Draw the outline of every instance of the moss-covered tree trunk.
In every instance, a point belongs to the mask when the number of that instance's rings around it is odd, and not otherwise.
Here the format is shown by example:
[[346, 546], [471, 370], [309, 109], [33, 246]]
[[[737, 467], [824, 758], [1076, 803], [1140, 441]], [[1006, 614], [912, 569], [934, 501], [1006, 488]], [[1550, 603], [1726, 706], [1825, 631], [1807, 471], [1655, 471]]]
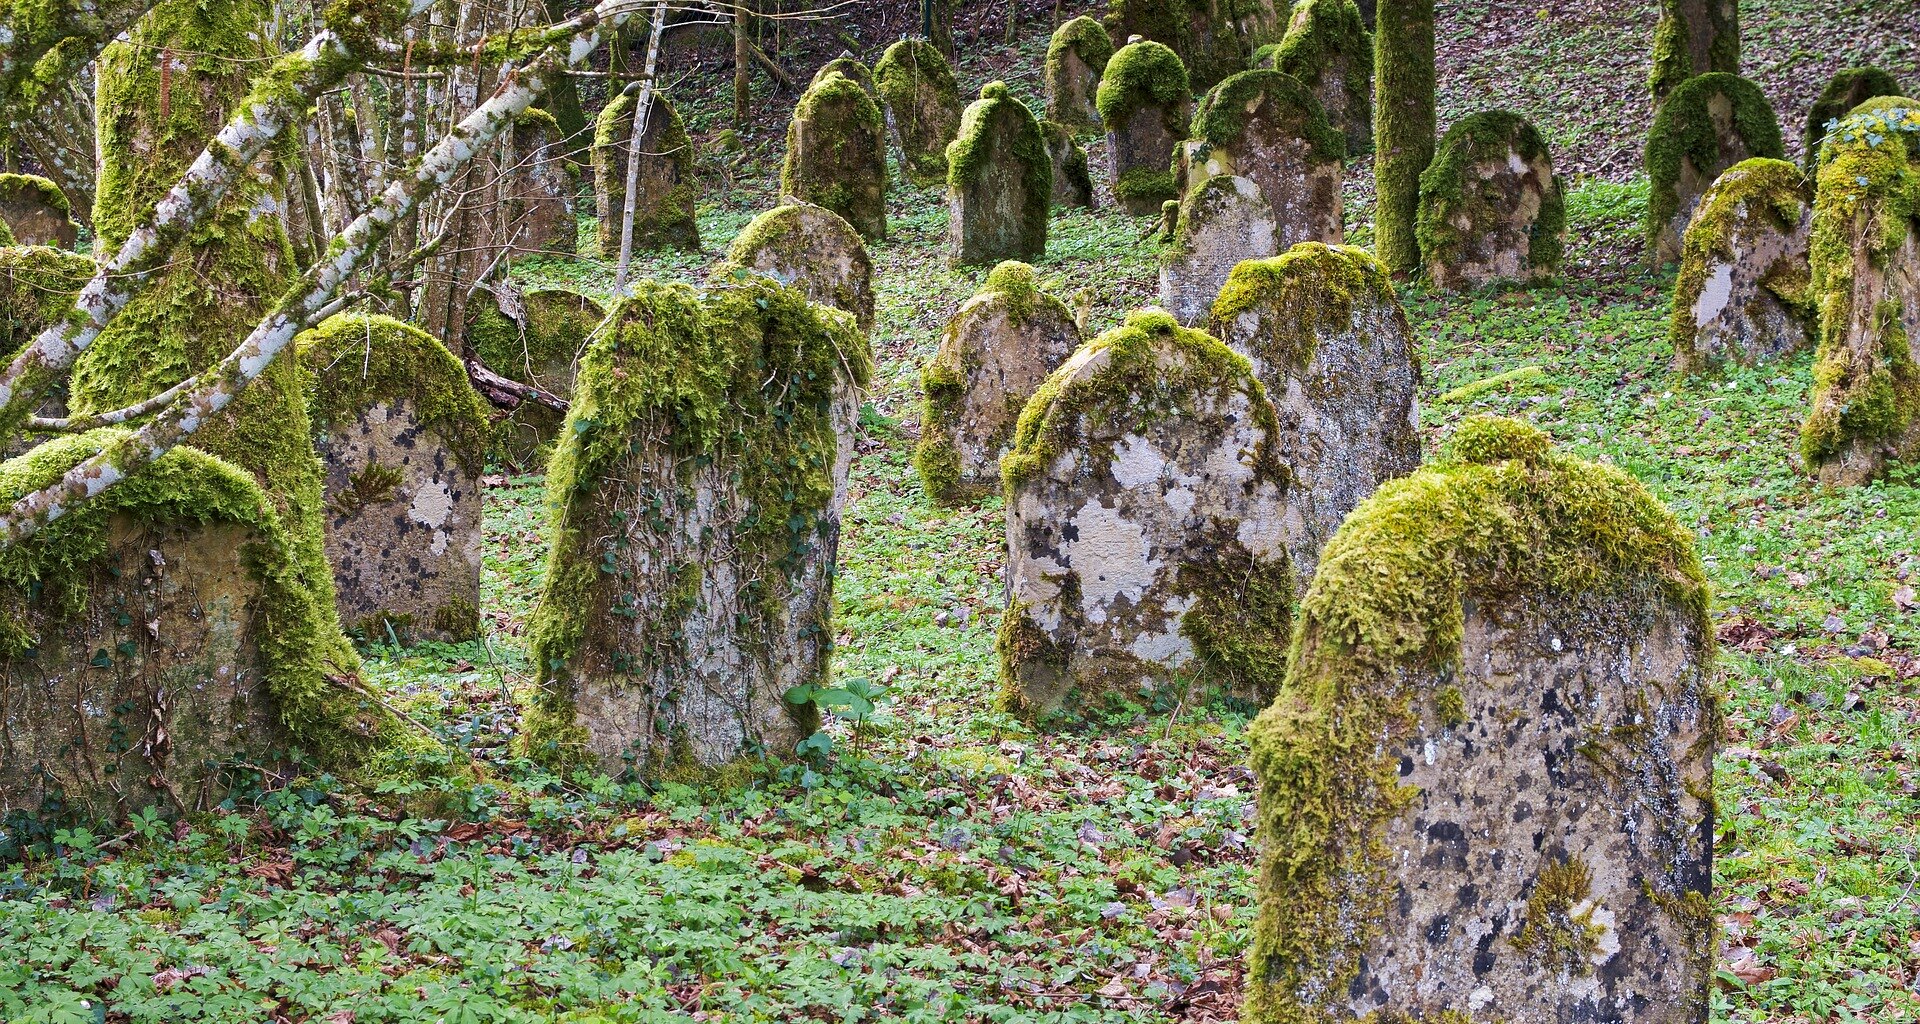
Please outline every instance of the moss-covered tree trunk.
[[1739, 73], [1740, 42], [1739, 37], [1738, 0], [1662, 0], [1662, 13], [1654, 35], [1653, 66], [1649, 83], [1656, 104], [1662, 102], [1676, 87], [1689, 78], [1710, 72]]
[[1419, 252], [1415, 229], [1419, 200], [1419, 178], [1433, 158], [1436, 142], [1435, 0], [1380, 0], [1375, 41], [1375, 129], [1377, 189], [1376, 256], [1390, 272], [1402, 276], [1419, 268]]

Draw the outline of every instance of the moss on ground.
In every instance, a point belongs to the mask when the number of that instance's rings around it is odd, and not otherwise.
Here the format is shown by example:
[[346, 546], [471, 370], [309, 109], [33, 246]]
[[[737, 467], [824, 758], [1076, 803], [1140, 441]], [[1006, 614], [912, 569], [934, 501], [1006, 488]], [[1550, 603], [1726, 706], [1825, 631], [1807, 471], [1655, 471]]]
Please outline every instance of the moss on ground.
[[1747, 157], [1785, 158], [1784, 143], [1775, 114], [1760, 89], [1750, 81], [1729, 73], [1709, 73], [1689, 79], [1673, 90], [1656, 113], [1644, 152], [1644, 164], [1650, 180], [1644, 232], [1651, 258], [1657, 258], [1658, 237], [1680, 210], [1679, 184], [1684, 161], [1705, 176], [1728, 162], [1709, 108], [1715, 97], [1725, 97], [1731, 105], [1733, 132], [1745, 143]]
[[[1529, 165], [1542, 161], [1552, 164], [1547, 143], [1533, 125], [1517, 114], [1505, 111], [1487, 111], [1465, 117], [1450, 128], [1420, 182], [1421, 199], [1415, 228], [1424, 266], [1454, 265], [1464, 258], [1470, 239], [1455, 221], [1465, 213], [1473, 224], [1490, 224], [1510, 210], [1513, 197], [1468, 190], [1482, 179], [1474, 178], [1477, 166], [1488, 161], [1504, 161], [1511, 151]], [[1567, 212], [1559, 176], [1550, 174], [1542, 184], [1541, 206], [1529, 233], [1528, 258], [1529, 282], [1558, 274], [1563, 256]]]
[[331, 317], [294, 340], [297, 352], [309, 372], [308, 407], [315, 427], [324, 431], [351, 424], [377, 403], [403, 401], [409, 404], [418, 423], [440, 435], [468, 474], [478, 477], [483, 469], [490, 426], [489, 409], [468, 380], [464, 365], [437, 339], [410, 325], [383, 315], [344, 314]]
[[[1702, 292], [1710, 266], [1736, 262], [1742, 254], [1733, 250], [1733, 231], [1737, 225], [1755, 216], [1768, 217], [1775, 228], [1789, 234], [1798, 228], [1812, 200], [1810, 184], [1796, 165], [1780, 160], [1757, 158], [1738, 163], [1718, 177], [1692, 218], [1684, 240], [1684, 249], [1674, 288], [1673, 314], [1668, 338], [1682, 372], [1706, 371], [1705, 356], [1694, 348], [1699, 325], [1694, 314], [1695, 300]], [[1805, 267], [1765, 282], [1765, 287], [1790, 308], [1798, 309], [1810, 324], [1816, 319], [1816, 306]]]

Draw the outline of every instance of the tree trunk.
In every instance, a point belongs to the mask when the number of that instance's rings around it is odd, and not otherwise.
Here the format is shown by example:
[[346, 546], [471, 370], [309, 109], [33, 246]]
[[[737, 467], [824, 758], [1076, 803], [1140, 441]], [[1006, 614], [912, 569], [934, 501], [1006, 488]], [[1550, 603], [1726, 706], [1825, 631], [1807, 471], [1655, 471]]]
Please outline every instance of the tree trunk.
[[1377, 201], [1375, 255], [1389, 271], [1404, 278], [1421, 265], [1415, 227], [1419, 198], [1419, 178], [1433, 158], [1436, 142], [1435, 0], [1381, 0], [1376, 34], [1376, 62], [1375, 116]]
[[734, 70], [733, 93], [734, 110], [733, 121], [737, 128], [745, 126], [748, 122], [751, 99], [751, 44], [748, 31], [749, 14], [747, 6], [748, 0], [735, 0], [733, 35], [734, 51]]
[[1688, 78], [1711, 72], [1738, 73], [1740, 60], [1738, 0], [1662, 0], [1662, 13], [1655, 32], [1653, 66], [1649, 83], [1656, 105]]

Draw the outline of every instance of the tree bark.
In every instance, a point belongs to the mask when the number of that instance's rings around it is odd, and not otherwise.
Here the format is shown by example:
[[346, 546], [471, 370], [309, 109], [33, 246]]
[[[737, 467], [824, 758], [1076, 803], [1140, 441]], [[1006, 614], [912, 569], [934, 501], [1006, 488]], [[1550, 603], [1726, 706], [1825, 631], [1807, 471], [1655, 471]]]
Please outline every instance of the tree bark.
[[744, 127], [749, 120], [751, 97], [750, 39], [748, 29], [749, 13], [746, 0], [735, 0], [733, 33], [734, 57], [733, 101], [734, 107], [733, 122], [736, 128]]
[[1377, 200], [1375, 253], [1378, 259], [1393, 274], [1404, 277], [1419, 268], [1420, 256], [1415, 228], [1419, 198], [1419, 178], [1433, 158], [1436, 144], [1435, 0], [1381, 0], [1375, 37], [1376, 57], [1375, 119]]

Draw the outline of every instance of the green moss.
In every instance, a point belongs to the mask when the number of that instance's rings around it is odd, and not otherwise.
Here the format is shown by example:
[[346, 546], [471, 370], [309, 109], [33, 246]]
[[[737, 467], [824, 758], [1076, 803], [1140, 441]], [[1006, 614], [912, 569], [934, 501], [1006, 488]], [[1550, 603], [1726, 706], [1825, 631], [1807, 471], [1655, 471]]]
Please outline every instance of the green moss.
[[45, 246], [0, 246], [0, 356], [10, 360], [42, 330], [65, 319], [74, 312], [75, 298], [94, 273], [94, 264], [85, 256]]
[[1731, 104], [1733, 133], [1745, 143], [1747, 157], [1785, 158], [1784, 142], [1775, 116], [1763, 93], [1752, 82], [1729, 73], [1709, 73], [1689, 79], [1675, 89], [1657, 111], [1645, 149], [1644, 162], [1650, 181], [1647, 212], [1644, 230], [1651, 258], [1658, 258], [1658, 238], [1680, 210], [1679, 184], [1684, 161], [1709, 178], [1731, 162], [1720, 146], [1720, 135], [1708, 110], [1712, 99], [1724, 96]]
[[1192, 92], [1186, 68], [1172, 48], [1153, 41], [1142, 41], [1120, 47], [1106, 65], [1096, 95], [1096, 106], [1109, 133], [1122, 131], [1132, 118], [1141, 111], [1152, 108], [1165, 119], [1170, 133], [1176, 139], [1185, 137], [1188, 129], [1185, 113]]
[[[1254, 69], [1266, 69], [1273, 70], [1281, 45], [1277, 43], [1269, 43], [1256, 48], [1250, 59], [1250, 67]], [[1372, 58], [1369, 54], [1369, 66]]]
[[1904, 147], [1910, 160], [1920, 156], [1920, 102], [1901, 97], [1880, 97], [1862, 103], [1852, 112], [1832, 125], [1829, 134], [1823, 141], [1819, 162], [1823, 164], [1832, 159], [1836, 153], [1863, 145], [1871, 149], [1887, 142]]
[[1274, 258], [1242, 261], [1234, 267], [1214, 303], [1210, 317], [1216, 333], [1226, 334], [1226, 327], [1248, 313], [1257, 314], [1270, 332], [1262, 346], [1264, 358], [1280, 365], [1303, 367], [1311, 365], [1320, 335], [1343, 332], [1351, 328], [1355, 300], [1363, 297], [1371, 304], [1397, 306], [1398, 300], [1383, 268], [1363, 249], [1310, 242], [1302, 243]]
[[455, 642], [481, 637], [479, 609], [472, 602], [460, 597], [453, 597], [435, 611], [432, 625], [434, 630], [450, 638]]
[[[1510, 151], [1529, 164], [1552, 159], [1545, 141], [1531, 124], [1519, 115], [1504, 111], [1487, 111], [1465, 117], [1448, 130], [1433, 161], [1419, 179], [1421, 196], [1415, 230], [1424, 266], [1455, 265], [1465, 258], [1472, 240], [1455, 222], [1464, 215], [1481, 224], [1490, 223], [1510, 209], [1514, 197], [1483, 189], [1469, 190], [1469, 185], [1485, 181], [1475, 176], [1477, 167], [1488, 161], [1504, 161]], [[1563, 255], [1566, 214], [1563, 191], [1558, 176], [1548, 174], [1537, 218], [1528, 230], [1528, 283], [1549, 278], [1559, 272]]]
[[1123, 41], [1134, 35], [1166, 46], [1178, 54], [1191, 73], [1196, 88], [1204, 89], [1247, 67], [1248, 48], [1278, 40], [1256, 36], [1243, 37], [1242, 16], [1256, 14], [1256, 4], [1240, 0], [1110, 0], [1104, 23], [1111, 39]]
[[439, 434], [468, 473], [477, 476], [482, 471], [490, 425], [488, 408], [469, 382], [464, 366], [437, 339], [403, 322], [384, 316], [347, 314], [331, 317], [295, 340], [296, 350], [309, 371], [308, 406], [314, 427], [322, 432], [353, 424], [375, 404], [407, 401], [418, 424]]
[[[1709, 73], [1737, 74], [1739, 70], [1740, 48], [1737, 0], [1705, 0], [1696, 4], [1686, 0], [1662, 0], [1662, 12], [1655, 31], [1649, 87], [1657, 103], [1663, 101], [1690, 78]], [[1686, 9], [1697, 6], [1707, 17], [1708, 40], [1694, 40], [1685, 13]]]
[[1052, 162], [1046, 150], [1038, 122], [1026, 105], [1010, 95], [1004, 83], [995, 81], [982, 88], [980, 99], [966, 108], [957, 137], [947, 146], [948, 186], [951, 194], [959, 194], [978, 183], [989, 170], [1011, 161], [1021, 169], [1020, 254], [1038, 258], [1045, 254], [1052, 194]]
[[1434, 706], [1438, 722], [1445, 728], [1456, 728], [1467, 722], [1467, 713], [1463, 695], [1457, 687], [1449, 686], [1441, 689], [1435, 697]]
[[957, 130], [961, 107], [960, 94], [950, 66], [939, 50], [925, 40], [901, 39], [889, 47], [874, 68], [875, 85], [882, 100], [892, 112], [894, 124], [901, 137], [904, 170], [917, 184], [936, 184], [946, 179], [945, 147]]
[[[1386, 483], [1349, 516], [1325, 549], [1295, 622], [1284, 688], [1250, 730], [1253, 768], [1259, 783], [1260, 915], [1253, 935], [1244, 1019], [1252, 1024], [1319, 1024], [1339, 1018], [1330, 1008], [1345, 991], [1373, 937], [1395, 917], [1385, 830], [1415, 795], [1400, 782], [1395, 747], [1418, 731], [1422, 707], [1436, 697], [1409, 684], [1448, 669], [1460, 656], [1467, 602], [1495, 607], [1529, 594], [1599, 595], [1622, 605], [1649, 606], [1666, 601], [1686, 611], [1699, 658], [1709, 660], [1713, 651], [1708, 589], [1692, 538], [1644, 487], [1624, 473], [1558, 453], [1537, 429], [1513, 421], [1476, 417], [1463, 422], [1439, 459], [1405, 478]], [[1719, 728], [1717, 701], [1708, 693], [1703, 732], [1712, 736]]]
[[1808, 175], [1815, 173], [1822, 141], [1829, 127], [1870, 99], [1902, 96], [1902, 89], [1890, 73], [1876, 67], [1853, 67], [1838, 72], [1829, 81], [1810, 109], [1803, 135], [1803, 166]]
[[1850, 109], [1849, 114], [1884, 113], [1909, 110], [1920, 106], [1920, 102], [1903, 95], [1873, 97]]
[[1253, 70], [1232, 75], [1215, 86], [1203, 100], [1192, 121], [1190, 135], [1209, 147], [1231, 147], [1239, 140], [1248, 118], [1259, 115], [1279, 122], [1308, 143], [1310, 158], [1322, 162], [1340, 161], [1346, 156], [1345, 137], [1331, 126], [1320, 103], [1299, 80], [1276, 71]]
[[1260, 707], [1275, 694], [1284, 675], [1296, 588], [1296, 574], [1288, 557], [1256, 560], [1237, 538], [1222, 533], [1215, 538], [1213, 560], [1182, 565], [1175, 587], [1194, 596], [1194, 605], [1181, 615], [1179, 630], [1192, 644], [1200, 667], [1199, 680], [1204, 688], [1219, 694], [1250, 697]]
[[[632, 243], [636, 249], [677, 249], [698, 253], [700, 246], [695, 212], [699, 196], [695, 149], [678, 112], [664, 92], [652, 93], [639, 182], [642, 192], [635, 206]], [[637, 92], [623, 92], [605, 104], [595, 122], [593, 161], [596, 193], [608, 198], [611, 216], [599, 220], [598, 235], [603, 259], [618, 256], [626, 196], [627, 169], [623, 157], [632, 141], [633, 119], [638, 99]], [[666, 182], [665, 190], [659, 190], [659, 181]]]
[[[817, 258], [813, 251], [815, 240], [805, 221], [814, 217], [831, 218], [846, 233], [845, 244], [852, 272], [847, 280], [837, 283], [829, 305], [853, 313], [863, 330], [871, 330], [874, 320], [874, 298], [870, 285], [872, 274], [871, 258], [853, 227], [831, 210], [803, 203], [788, 203], [757, 215], [729, 245], [727, 263], [741, 268], [755, 267], [767, 253], [775, 265], [793, 271], [807, 266]], [[714, 271], [715, 275], [730, 275], [731, 268], [724, 265]]]
[[[1054, 33], [1050, 40], [1044, 67], [1045, 79], [1051, 96], [1058, 95], [1065, 86], [1065, 59], [1070, 53], [1086, 68], [1096, 82], [1102, 77], [1115, 48], [1105, 28], [1094, 18], [1083, 15], [1065, 22]], [[1050, 116], [1065, 123], [1067, 119], [1080, 117], [1077, 111], [1051, 108]], [[1085, 127], [1076, 121], [1071, 127]]]
[[[1328, 72], [1342, 71], [1347, 114], [1357, 130], [1346, 135], [1346, 141], [1353, 150], [1347, 156], [1362, 156], [1355, 143], [1371, 144], [1372, 81], [1374, 72], [1374, 41], [1354, 0], [1304, 0], [1294, 6], [1287, 34], [1273, 52], [1271, 67], [1313, 88]], [[1256, 50], [1254, 66], [1265, 66]]]
[[781, 178], [781, 193], [825, 208], [845, 218], [869, 243], [885, 240], [887, 179], [885, 124], [878, 107], [864, 89], [843, 75], [830, 74], [806, 91], [797, 105], [788, 129]]
[[1593, 921], [1594, 906], [1590, 903], [1592, 875], [1585, 862], [1577, 858], [1543, 867], [1535, 879], [1520, 929], [1510, 941], [1546, 971], [1586, 976], [1592, 973], [1591, 957], [1599, 948], [1599, 940], [1606, 929]]
[[1416, 227], [1420, 194], [1420, 179], [1434, 155], [1437, 134], [1434, 0], [1379, 0], [1376, 18], [1375, 45], [1375, 141], [1377, 196], [1375, 252], [1383, 265], [1394, 275], [1411, 274], [1419, 265], [1420, 255]]
[[1140, 167], [1124, 172], [1114, 184], [1113, 189], [1115, 196], [1124, 200], [1132, 199], [1143, 200], [1158, 199], [1163, 202], [1171, 201], [1178, 194], [1176, 175], [1170, 170], [1159, 170], [1149, 167]]
[[569, 367], [583, 348], [588, 337], [605, 317], [605, 310], [592, 298], [567, 289], [555, 288], [530, 291], [521, 297], [526, 323], [518, 323], [501, 312], [498, 304], [479, 294], [470, 303], [465, 345], [486, 367], [514, 381], [534, 384], [564, 396], [568, 390], [568, 380], [553, 378], [556, 370]]
[[71, 216], [71, 207], [67, 198], [54, 182], [42, 176], [30, 174], [0, 173], [0, 201], [17, 201], [14, 197], [29, 198], [52, 208], [64, 216]]
[[822, 84], [828, 76], [835, 74], [841, 75], [859, 86], [871, 96], [875, 96], [875, 85], [872, 72], [861, 62], [849, 56], [841, 56], [829, 61], [819, 69], [809, 83], [809, 88]]
[[[1674, 288], [1673, 317], [1668, 331], [1678, 370], [1697, 373], [1707, 369], [1706, 354], [1694, 349], [1698, 325], [1694, 313], [1695, 301], [1703, 290], [1710, 265], [1730, 263], [1741, 256], [1733, 250], [1733, 229], [1745, 218], [1765, 215], [1778, 230], [1790, 233], [1798, 228], [1812, 199], [1809, 183], [1796, 165], [1779, 160], [1756, 158], [1739, 163], [1719, 176], [1694, 214], [1684, 240], [1683, 254]], [[1787, 279], [1767, 281], [1767, 287], [1785, 304], [1800, 311], [1810, 325], [1817, 315], [1808, 277], [1793, 274]]]

